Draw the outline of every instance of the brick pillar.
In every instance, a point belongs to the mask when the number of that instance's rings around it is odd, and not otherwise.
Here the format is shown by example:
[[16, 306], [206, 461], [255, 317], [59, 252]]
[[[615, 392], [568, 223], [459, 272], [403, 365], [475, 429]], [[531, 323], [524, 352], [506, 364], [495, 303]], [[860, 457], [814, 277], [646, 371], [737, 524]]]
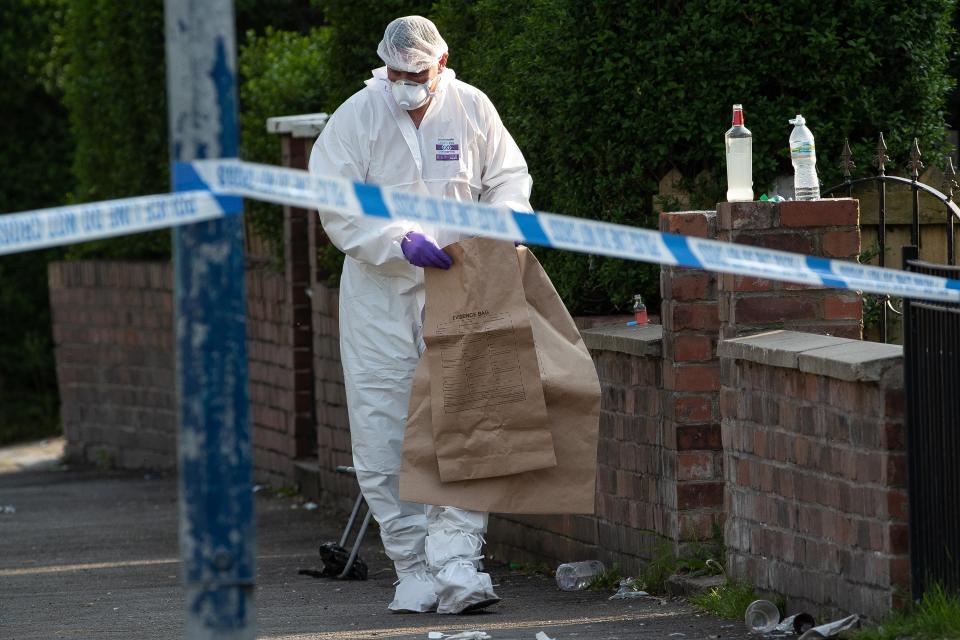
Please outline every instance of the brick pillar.
[[[862, 298], [854, 292], [786, 283], [724, 273], [719, 279], [721, 338], [725, 339], [772, 329], [784, 329], [858, 339], [862, 339]], [[860, 251], [859, 214], [858, 201], [851, 199], [826, 199], [815, 201], [718, 203], [717, 236], [720, 240], [829, 258], [856, 260]]]
[[[312, 273], [314, 244], [311, 240], [313, 211], [284, 205], [284, 240], [285, 248], [284, 267], [286, 298], [289, 302], [290, 315], [285, 318], [285, 329], [290, 332], [291, 360], [293, 371], [293, 425], [287, 424], [287, 435], [293, 439], [294, 456], [299, 459], [316, 456], [317, 447], [314, 393], [312, 303]], [[326, 114], [306, 114], [308, 115], [268, 118], [267, 131], [281, 135], [282, 166], [306, 170], [312, 145], [327, 119]]]
[[[717, 278], [715, 274], [694, 269], [662, 267], [661, 278], [663, 340], [662, 381], [662, 408], [663, 480], [660, 487], [662, 504], [673, 506], [665, 511], [667, 520], [658, 527], [676, 542], [710, 537], [713, 523], [721, 524], [723, 517], [723, 478], [721, 438], [718, 403], [720, 383], [720, 371], [716, 348], [720, 323], [717, 294]], [[712, 211], [661, 213], [660, 221], [661, 231], [705, 238], [715, 238], [717, 215]]]
[[[301, 321], [297, 328], [309, 344], [296, 343], [298, 423], [305, 417], [310, 418], [310, 428], [298, 429], [298, 449], [313, 458], [311, 462], [316, 464], [314, 486], [306, 489], [311, 496], [339, 509], [350, 509], [358, 491], [355, 478], [334, 472], [337, 466], [353, 464], [342, 368], [339, 353], [338, 289], [329, 281], [340, 274], [330, 273], [322, 255], [329, 243], [315, 210], [285, 209], [285, 224], [288, 273], [295, 273], [295, 289], [307, 296], [306, 310], [310, 313], [310, 323]], [[311, 147], [327, 121], [327, 115], [322, 113], [268, 119], [268, 130], [284, 135], [284, 165], [307, 168]], [[310, 399], [310, 412], [300, 412], [304, 396]], [[295, 296], [293, 304], [298, 305], [303, 301]], [[304, 361], [303, 357], [309, 357], [309, 368]]]
[[[291, 333], [290, 345], [293, 351], [293, 390], [294, 400], [293, 433], [296, 458], [313, 457], [316, 452], [316, 443], [313, 392], [313, 340], [311, 298], [309, 220], [310, 214], [309, 210], [288, 206], [284, 206], [285, 284], [292, 313], [287, 328]], [[295, 137], [293, 133], [285, 133], [281, 137], [283, 166], [302, 169], [306, 168], [314, 137]]]

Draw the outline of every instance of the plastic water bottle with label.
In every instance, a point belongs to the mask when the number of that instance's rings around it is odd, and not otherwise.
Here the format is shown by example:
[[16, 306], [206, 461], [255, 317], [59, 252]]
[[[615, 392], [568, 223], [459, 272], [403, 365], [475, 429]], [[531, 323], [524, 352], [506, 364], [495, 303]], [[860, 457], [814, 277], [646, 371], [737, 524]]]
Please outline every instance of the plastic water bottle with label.
[[752, 178], [752, 134], [744, 125], [742, 104], [733, 104], [732, 127], [725, 133], [725, 145], [727, 169], [727, 180], [728, 186], [726, 197], [728, 202], [745, 201], [753, 201]]
[[810, 129], [806, 127], [804, 117], [798, 113], [795, 118], [789, 121], [794, 126], [789, 139], [790, 151], [795, 174], [794, 178], [795, 196], [796, 200], [815, 200], [820, 198], [819, 182], [816, 171], [816, 158], [814, 137]]
[[557, 585], [561, 590], [568, 591], [578, 591], [586, 589], [597, 575], [602, 574], [605, 570], [605, 566], [601, 561], [595, 560], [585, 561], [561, 564], [556, 571], [555, 577]]

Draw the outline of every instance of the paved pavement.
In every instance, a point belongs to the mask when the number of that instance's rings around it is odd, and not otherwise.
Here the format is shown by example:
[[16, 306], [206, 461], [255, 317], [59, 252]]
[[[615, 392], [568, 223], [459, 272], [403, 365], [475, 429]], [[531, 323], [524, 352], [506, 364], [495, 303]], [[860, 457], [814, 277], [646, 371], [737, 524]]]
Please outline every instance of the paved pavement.
[[[150, 474], [106, 473], [88, 469], [63, 469], [52, 459], [63, 447], [55, 441], [20, 449], [17, 455], [0, 448], [0, 638], [6, 640], [182, 638], [184, 602], [178, 566], [176, 477]], [[370, 579], [364, 582], [315, 579], [297, 574], [300, 568], [318, 568], [317, 543], [338, 538], [342, 520], [321, 512], [305, 510], [298, 498], [284, 498], [265, 490], [257, 494], [258, 568], [256, 599], [258, 638], [274, 640], [346, 640], [426, 638], [428, 631], [486, 630], [495, 640], [532, 639], [539, 630], [556, 639], [607, 640], [662, 638], [685, 640], [746, 637], [741, 623], [701, 615], [682, 601], [661, 604], [645, 601], [608, 601], [606, 593], [558, 591], [549, 577], [525, 574], [498, 564], [488, 567], [503, 601], [490, 611], [465, 616], [395, 615], [385, 608], [392, 595], [394, 575], [375, 535], [369, 535], [362, 555], [370, 566]], [[3, 506], [14, 506], [15, 513], [4, 512]]]

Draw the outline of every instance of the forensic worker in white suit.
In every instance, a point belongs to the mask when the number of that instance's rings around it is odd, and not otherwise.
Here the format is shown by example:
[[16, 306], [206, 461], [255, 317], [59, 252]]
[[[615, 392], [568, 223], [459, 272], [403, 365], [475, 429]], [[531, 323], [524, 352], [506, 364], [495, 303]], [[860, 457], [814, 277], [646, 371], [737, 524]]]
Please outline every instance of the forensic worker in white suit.
[[[398, 498], [401, 448], [415, 367], [423, 351], [424, 268], [449, 268], [452, 260], [441, 248], [462, 238], [459, 234], [404, 220], [381, 221], [320, 211], [323, 228], [335, 246], [346, 254], [340, 286], [340, 342], [351, 431], [354, 464], [361, 490], [380, 526], [384, 550], [393, 561], [399, 579], [390, 609], [395, 611], [457, 613], [484, 608], [498, 602], [488, 574], [478, 571], [488, 514], [447, 507], [405, 503]], [[334, 176], [452, 200], [482, 202], [530, 212], [531, 181], [524, 158], [490, 100], [481, 91], [456, 79], [454, 70], [447, 68], [448, 48], [434, 24], [426, 18], [411, 15], [390, 22], [376, 51], [386, 66], [374, 70], [365, 87], [336, 109], [313, 147], [309, 165], [312, 174]]]

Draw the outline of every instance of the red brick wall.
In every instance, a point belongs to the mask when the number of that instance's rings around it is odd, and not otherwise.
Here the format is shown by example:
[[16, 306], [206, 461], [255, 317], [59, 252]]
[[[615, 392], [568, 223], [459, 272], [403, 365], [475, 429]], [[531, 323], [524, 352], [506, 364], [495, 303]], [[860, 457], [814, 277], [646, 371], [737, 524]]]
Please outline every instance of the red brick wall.
[[[820, 287], [786, 283], [722, 273], [719, 280], [721, 338], [729, 338], [773, 328], [779, 328], [858, 339], [862, 338], [862, 299], [858, 294]], [[859, 213], [858, 201], [851, 199], [826, 199], [817, 201], [718, 203], [717, 239], [726, 241], [835, 259], [856, 260], [860, 250]]]
[[290, 305], [287, 299], [287, 289], [284, 276], [266, 269], [248, 271], [246, 275], [247, 295], [247, 334], [251, 432], [254, 463], [254, 477], [257, 482], [278, 486], [290, 484], [293, 476], [293, 461], [296, 454], [294, 433], [295, 421], [295, 400], [293, 392], [294, 356], [289, 328]]
[[[168, 262], [52, 262], [48, 273], [62, 418], [69, 459], [125, 468], [171, 469], [176, 466], [175, 350], [173, 324], [172, 268]], [[248, 270], [246, 277], [248, 314], [247, 323], [251, 432], [254, 450], [255, 480], [278, 485], [293, 484], [293, 460], [298, 454], [296, 432], [298, 402], [294, 389], [297, 362], [292, 347], [292, 309], [287, 297], [288, 285], [284, 275], [265, 270]], [[309, 396], [305, 408], [301, 398], [299, 408], [310, 411]]]
[[[663, 266], [661, 273], [663, 340], [662, 376], [663, 436], [661, 453], [666, 474], [659, 488], [667, 507], [663, 532], [673, 541], [702, 540], [711, 537], [715, 525], [723, 522], [723, 466], [720, 437], [718, 397], [720, 382], [720, 363], [716, 356], [716, 344], [720, 325], [716, 274], [699, 270]], [[716, 237], [717, 215], [712, 211], [662, 213], [660, 221], [661, 231], [703, 238]]]
[[[619, 325], [612, 328], [601, 327], [586, 331], [584, 335], [596, 365], [602, 388], [597, 486], [597, 511], [595, 516], [495, 516], [490, 519], [487, 553], [508, 561], [555, 564], [560, 561], [602, 559], [609, 567], [616, 562], [622, 571], [636, 575], [642, 565], [652, 557], [668, 534], [672, 506], [662, 491], [670, 471], [662, 460], [660, 421], [660, 344], [658, 326], [636, 331]], [[615, 335], [617, 345], [597, 348], [609, 335]]]
[[880, 618], [909, 591], [906, 478], [902, 365], [898, 358], [884, 372], [847, 381], [800, 366], [780, 367], [733, 356], [725, 373], [722, 394], [723, 430], [727, 476], [727, 527], [728, 575], [786, 597], [789, 612], [805, 610], [821, 618], [855, 612]]
[[314, 283], [313, 290], [314, 362], [317, 421], [316, 426], [318, 454], [318, 475], [317, 479], [319, 496], [323, 502], [344, 510], [350, 508], [359, 490], [354, 477], [336, 473], [336, 466], [352, 466], [351, 443], [339, 346], [338, 306], [339, 289], [327, 287], [322, 281]]
[[67, 459], [113, 467], [167, 469], [176, 465], [176, 423], [172, 313], [172, 271], [168, 263], [84, 262], [50, 263], [48, 274], [62, 423], [66, 441]]
[[[283, 206], [284, 250], [283, 274], [267, 270], [247, 270], [248, 326], [252, 431], [256, 481], [275, 485], [294, 484], [297, 477], [294, 465], [299, 461], [314, 462], [317, 452], [315, 424], [312, 291], [311, 286], [311, 248], [309, 220], [317, 214], [304, 209]], [[282, 136], [281, 144], [283, 166], [305, 168], [312, 139]]]
[[[311, 255], [315, 249], [310, 237], [310, 220], [316, 217], [316, 212], [299, 208], [284, 206], [284, 210], [285, 284], [285, 295], [289, 300], [289, 316], [284, 324], [290, 335], [290, 343], [293, 354], [291, 388], [293, 396], [292, 406], [294, 411], [291, 435], [294, 441], [293, 456], [299, 460], [315, 459], [317, 449], [313, 370], [313, 333]], [[285, 135], [281, 137], [282, 164], [289, 167], [306, 168], [313, 139]]]

